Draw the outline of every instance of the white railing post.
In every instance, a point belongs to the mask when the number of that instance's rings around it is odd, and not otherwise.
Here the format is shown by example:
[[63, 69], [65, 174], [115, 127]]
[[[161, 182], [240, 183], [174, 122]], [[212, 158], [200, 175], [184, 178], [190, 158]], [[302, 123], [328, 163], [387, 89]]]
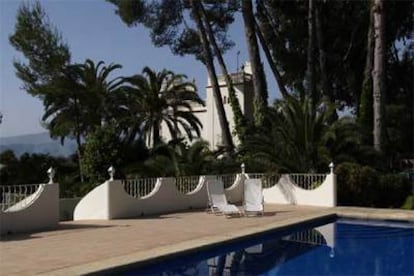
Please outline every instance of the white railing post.
[[55, 175], [56, 172], [53, 167], [51, 167], [47, 170], [48, 178], [49, 176], [49, 180], [48, 184], [52, 184], [54, 183], [53, 179]]
[[332, 183], [331, 182], [332, 188], [332, 194], [333, 200], [332, 204], [333, 206], [337, 206], [337, 180], [336, 176], [334, 172], [334, 164], [332, 161], [329, 165], [330, 171], [330, 179]]
[[110, 177], [109, 181], [114, 181], [115, 169], [113, 166], [111, 166], [108, 168], [108, 172]]
[[242, 163], [241, 166], [241, 170], [242, 174], [245, 174], [245, 163]]

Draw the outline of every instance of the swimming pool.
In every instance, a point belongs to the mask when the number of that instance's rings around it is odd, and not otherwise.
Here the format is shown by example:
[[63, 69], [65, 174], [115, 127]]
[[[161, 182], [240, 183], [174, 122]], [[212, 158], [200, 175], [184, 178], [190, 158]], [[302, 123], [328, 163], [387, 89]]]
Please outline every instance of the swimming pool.
[[304, 229], [297, 229], [288, 234], [279, 232], [272, 233], [256, 238], [181, 257], [137, 269], [126, 271], [123, 275], [414, 275], [414, 224], [380, 221], [342, 220]]

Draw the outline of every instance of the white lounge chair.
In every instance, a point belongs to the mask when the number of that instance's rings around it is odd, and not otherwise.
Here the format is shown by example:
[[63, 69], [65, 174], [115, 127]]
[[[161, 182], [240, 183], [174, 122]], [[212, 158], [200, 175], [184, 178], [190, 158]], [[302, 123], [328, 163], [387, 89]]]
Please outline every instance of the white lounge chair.
[[264, 215], [264, 201], [262, 187], [262, 183], [260, 179], [246, 179], [244, 183], [244, 210], [246, 215], [253, 214], [257, 215], [258, 214]]
[[213, 214], [223, 214], [227, 217], [234, 215], [241, 215], [240, 210], [234, 205], [227, 202], [226, 196], [224, 192], [224, 183], [220, 180], [209, 180], [207, 183], [207, 189], [209, 202], [209, 206]]

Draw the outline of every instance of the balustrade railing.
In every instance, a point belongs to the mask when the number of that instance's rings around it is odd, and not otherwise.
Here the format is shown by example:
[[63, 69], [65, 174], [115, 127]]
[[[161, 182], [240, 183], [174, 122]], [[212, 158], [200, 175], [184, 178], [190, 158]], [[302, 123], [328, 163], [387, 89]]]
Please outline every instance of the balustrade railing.
[[254, 174], [249, 173], [248, 176], [253, 179], [261, 179], [262, 181], [262, 187], [265, 188], [269, 188], [277, 184], [280, 178], [280, 175], [278, 174], [270, 174], [256, 173], [252, 173]]
[[124, 188], [125, 191], [131, 196], [137, 198], [143, 197], [149, 194], [154, 188], [156, 184], [157, 180], [157, 178], [141, 178], [137, 179], [128, 179], [122, 180], [122, 184]]
[[199, 184], [200, 176], [180, 176], [182, 177], [178, 177], [175, 179], [175, 183], [177, 190], [184, 194], [186, 194], [195, 190], [198, 184]]
[[230, 187], [234, 184], [237, 177], [237, 174], [227, 174], [225, 175], [216, 175], [217, 179], [222, 181], [224, 185], [224, 189], [226, 189]]
[[289, 176], [290, 180], [296, 184], [296, 186], [297, 186], [303, 189], [310, 190], [314, 189], [318, 187], [322, 184], [326, 177], [326, 174], [289, 174]]
[[18, 208], [23, 208], [30, 203], [29, 201], [25, 202], [24, 199], [33, 194], [38, 190], [41, 184], [24, 184], [20, 185], [0, 185], [0, 209], [2, 212], [6, 211], [11, 207], [17, 204], [17, 203], [21, 204]]

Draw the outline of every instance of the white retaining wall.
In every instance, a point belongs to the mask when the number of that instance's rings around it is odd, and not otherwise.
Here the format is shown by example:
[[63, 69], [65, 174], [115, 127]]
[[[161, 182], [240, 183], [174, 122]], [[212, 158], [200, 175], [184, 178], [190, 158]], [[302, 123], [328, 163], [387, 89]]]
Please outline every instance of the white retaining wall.
[[0, 233], [1, 235], [9, 233], [30, 232], [40, 230], [53, 229], [58, 225], [59, 219], [59, 183], [54, 183], [52, 184], [41, 184], [36, 192], [33, 194], [12, 206], [5, 211], [0, 213]]
[[[210, 179], [215, 179], [215, 176], [201, 176], [197, 187], [190, 193], [184, 194], [177, 190], [174, 178], [159, 178], [154, 188], [150, 194], [140, 198], [135, 198], [126, 193], [120, 180], [109, 181], [109, 180], [97, 187], [82, 199], [76, 207], [74, 213], [74, 220], [99, 219], [105, 219], [126, 218], [152, 214], [159, 214], [182, 210], [207, 208], [208, 204], [208, 199], [206, 183]], [[234, 184], [224, 192], [231, 202], [241, 202], [243, 189], [243, 176], [238, 176]]]
[[303, 189], [299, 187], [290, 179], [289, 175], [282, 175], [277, 184], [269, 188], [263, 190], [264, 199], [265, 203], [287, 204], [300, 205], [306, 205], [326, 207], [335, 207], [337, 202], [336, 189], [336, 175], [330, 172], [326, 177], [322, 184], [317, 188], [310, 190]]

